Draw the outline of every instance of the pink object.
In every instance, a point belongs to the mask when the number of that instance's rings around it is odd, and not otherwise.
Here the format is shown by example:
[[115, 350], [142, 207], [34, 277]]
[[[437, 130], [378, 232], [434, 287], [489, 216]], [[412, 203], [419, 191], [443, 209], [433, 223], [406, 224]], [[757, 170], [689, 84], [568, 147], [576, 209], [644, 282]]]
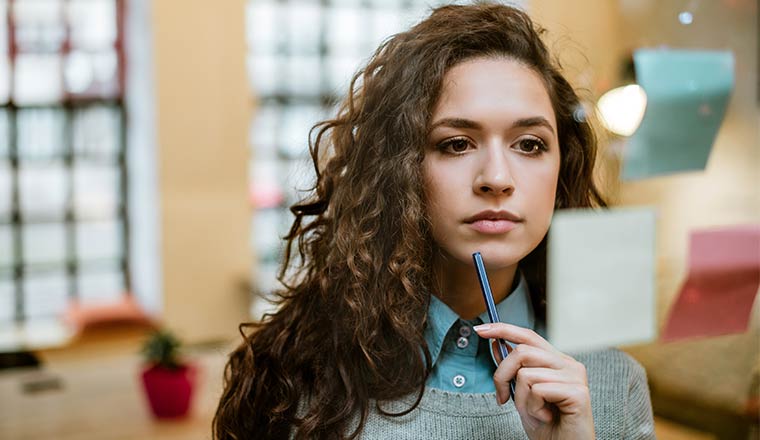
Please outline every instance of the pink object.
[[282, 190], [276, 183], [259, 183], [257, 184], [252, 184], [249, 189], [249, 200], [252, 206], [257, 209], [276, 208], [284, 201], [284, 195]]
[[192, 365], [184, 365], [175, 370], [171, 370], [161, 366], [155, 365], [145, 369], [142, 374], [142, 379], [152, 412], [157, 418], [176, 418], [185, 416], [188, 412], [192, 399], [197, 373], [197, 368]]
[[690, 240], [689, 267], [688, 276], [674, 305], [671, 310], [661, 339], [665, 341], [671, 341], [688, 338], [715, 336], [745, 332], [748, 326], [753, 302], [760, 286], [760, 225], [751, 225], [699, 231], [692, 232]]

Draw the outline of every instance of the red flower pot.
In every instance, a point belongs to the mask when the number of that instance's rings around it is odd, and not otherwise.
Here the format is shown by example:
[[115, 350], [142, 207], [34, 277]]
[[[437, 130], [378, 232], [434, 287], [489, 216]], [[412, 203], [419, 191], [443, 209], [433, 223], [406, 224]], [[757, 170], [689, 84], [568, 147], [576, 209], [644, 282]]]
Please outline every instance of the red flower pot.
[[176, 369], [168, 369], [158, 365], [154, 365], [142, 370], [142, 380], [153, 414], [159, 418], [175, 418], [185, 416], [190, 408], [197, 371], [196, 367], [192, 365], [183, 365]]

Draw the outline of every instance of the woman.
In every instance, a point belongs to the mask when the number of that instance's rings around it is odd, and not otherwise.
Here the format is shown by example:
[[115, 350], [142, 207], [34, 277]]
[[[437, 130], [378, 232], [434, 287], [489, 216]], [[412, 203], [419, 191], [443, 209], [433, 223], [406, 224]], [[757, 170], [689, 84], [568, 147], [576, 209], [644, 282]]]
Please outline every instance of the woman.
[[[277, 438], [596, 438], [652, 438], [652, 416], [644, 371], [632, 358], [614, 350], [572, 356], [559, 352], [541, 336], [545, 312], [545, 242], [553, 211], [560, 208], [606, 206], [591, 178], [597, 145], [590, 125], [576, 116], [580, 101], [549, 56], [537, 28], [523, 12], [507, 6], [481, 3], [471, 6], [449, 6], [436, 9], [428, 19], [385, 42], [355, 79], [337, 117], [319, 124], [311, 152], [318, 178], [312, 196], [291, 208], [296, 218], [287, 237], [288, 251], [280, 274], [284, 284], [278, 311], [258, 323], [240, 326], [245, 340], [232, 354], [225, 372], [225, 387], [214, 421], [214, 436], [220, 439]], [[481, 251], [504, 324], [488, 324], [471, 254]], [[492, 359], [489, 339], [503, 338], [516, 345], [506, 360]], [[515, 396], [510, 398], [509, 381], [516, 378]]]

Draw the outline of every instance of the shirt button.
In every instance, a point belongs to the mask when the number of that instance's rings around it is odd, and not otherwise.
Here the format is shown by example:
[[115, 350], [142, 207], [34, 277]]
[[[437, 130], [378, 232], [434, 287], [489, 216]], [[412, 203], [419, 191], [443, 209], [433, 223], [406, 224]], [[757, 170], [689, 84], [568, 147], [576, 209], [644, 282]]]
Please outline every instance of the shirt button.
[[455, 387], [460, 388], [464, 386], [466, 382], [466, 378], [462, 375], [457, 375], [453, 377], [452, 382]]
[[468, 326], [464, 325], [460, 327], [459, 332], [460, 336], [467, 338], [468, 337], [471, 335], [471, 328]]
[[459, 337], [457, 340], [456, 344], [458, 348], [462, 349], [466, 348], [469, 344], [469, 340], [465, 337]]

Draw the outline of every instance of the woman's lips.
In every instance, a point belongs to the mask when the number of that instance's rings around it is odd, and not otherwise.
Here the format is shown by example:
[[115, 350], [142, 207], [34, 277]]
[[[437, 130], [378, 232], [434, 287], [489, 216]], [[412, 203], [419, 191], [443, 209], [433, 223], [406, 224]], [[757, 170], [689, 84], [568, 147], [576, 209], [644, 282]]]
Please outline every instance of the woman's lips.
[[504, 219], [498, 219], [494, 220], [482, 219], [467, 224], [477, 231], [486, 234], [500, 234], [508, 232], [515, 228], [519, 223]]

